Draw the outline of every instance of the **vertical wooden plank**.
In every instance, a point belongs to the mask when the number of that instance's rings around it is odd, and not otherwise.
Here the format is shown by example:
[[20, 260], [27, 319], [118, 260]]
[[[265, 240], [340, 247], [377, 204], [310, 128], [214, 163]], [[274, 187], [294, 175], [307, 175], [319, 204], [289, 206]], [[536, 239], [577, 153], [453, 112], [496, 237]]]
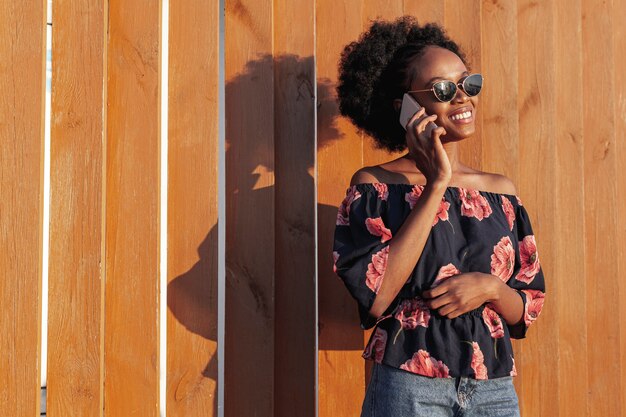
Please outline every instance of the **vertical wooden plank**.
[[615, 147], [616, 138], [614, 106], [616, 90], [624, 86], [614, 84], [614, 65], [615, 59], [611, 46], [613, 42], [613, 24], [623, 24], [612, 17], [612, 5], [596, 0], [583, 0], [582, 5], [582, 39], [583, 69], [582, 76], [584, 152], [585, 238], [586, 246], [585, 256], [587, 285], [586, 300], [580, 300], [587, 303], [587, 324], [594, 334], [587, 338], [587, 354], [589, 416], [620, 416], [620, 396], [616, 391], [620, 383], [619, 352], [620, 333], [606, 323], [614, 323], [619, 314], [619, 290], [618, 281], [615, 277], [616, 268], [611, 260], [617, 259], [619, 240], [613, 222], [616, 217], [617, 190], [615, 181], [610, 179], [617, 177]]
[[[443, 25], [447, 14], [451, 12], [449, 2], [450, 0], [446, 1], [438, 0], [403, 0], [403, 9], [404, 13], [416, 17], [419, 24], [422, 25], [432, 22], [436, 22]], [[457, 1], [454, 1], [454, 8], [456, 8]]]
[[[389, 21], [392, 21], [401, 16], [403, 12], [403, 0], [370, 0], [364, 2], [362, 12], [362, 26], [361, 31], [363, 32], [369, 29], [373, 20], [381, 19]], [[389, 152], [386, 150], [376, 149], [372, 140], [368, 137], [364, 135], [362, 144], [363, 150], [363, 165], [370, 166], [380, 164], [399, 157], [407, 152]], [[368, 335], [371, 331], [365, 333], [365, 342], [369, 339]]]
[[[517, 106], [519, 122], [519, 176], [517, 184], [517, 190], [531, 216], [534, 231], [538, 244], [542, 268], [549, 285], [554, 281], [555, 240], [556, 235], [555, 172], [556, 149], [555, 144], [556, 97], [555, 68], [555, 45], [553, 28], [556, 20], [553, 2], [537, 2], [529, 0], [519, 0], [517, 4], [518, 85]], [[522, 341], [524, 348], [524, 362], [520, 367], [520, 376], [532, 384], [524, 384], [523, 389], [519, 394], [521, 408], [524, 416], [559, 416], [558, 385], [553, 383], [558, 377], [558, 361], [554, 360], [559, 350], [558, 317], [552, 303], [546, 303], [540, 320], [530, 329], [527, 339]], [[553, 299], [558, 299], [558, 293], [546, 290]], [[539, 26], [548, 30], [536, 30]], [[544, 365], [552, 362], [552, 366]]]
[[[292, 1], [279, 0], [274, 2], [274, 31], [275, 185], [276, 253], [281, 255], [276, 258], [275, 293], [274, 416], [283, 417], [316, 415], [316, 311], [315, 181], [314, 174], [315, 148], [315, 87], [314, 48], [315, 30], [314, 26], [315, 4], [313, 0]], [[295, 340], [299, 348], [294, 349]]]
[[44, 1], [30, 0], [22, 2], [1, 2], [0, 7], [0, 105], [0, 216], [0, 301], [3, 313], [0, 325], [0, 351], [3, 359], [0, 363], [0, 415], [21, 417], [34, 415], [39, 412], [40, 394], [41, 297], [43, 191], [43, 157], [46, 5]]
[[[482, 41], [481, 60], [482, 73], [485, 77], [485, 90], [481, 92], [482, 124], [482, 169], [506, 175], [516, 184], [518, 184], [519, 155], [518, 151], [519, 131], [517, 107], [518, 84], [517, 29], [517, 10], [516, 3], [496, 0], [481, 0], [481, 37]], [[514, 380], [518, 394], [523, 392], [523, 369], [524, 357], [521, 343], [513, 341], [516, 363], [519, 374]]]
[[316, 5], [316, 65], [319, 98], [318, 109], [317, 165], [318, 171], [318, 289], [319, 345], [318, 362], [319, 384], [318, 413], [319, 417], [352, 416], [359, 415], [365, 391], [365, 371], [361, 355], [363, 347], [363, 332], [360, 328], [356, 304], [333, 271], [332, 243], [338, 207], [344, 197], [352, 174], [363, 166], [362, 139], [348, 119], [338, 116], [335, 88], [339, 58], [344, 46], [357, 39], [362, 30], [361, 18], [363, 3], [357, 0], [345, 0], [337, 8], [337, 2], [330, 0], [317, 0]]
[[[554, 50], [556, 67], [555, 82], [556, 115], [554, 119], [556, 146], [556, 182], [555, 189], [557, 205], [554, 211], [557, 229], [553, 239], [553, 276], [547, 276], [548, 291], [546, 309], [556, 310], [559, 341], [557, 386], [559, 391], [558, 408], [560, 416], [588, 415], [588, 367], [580, 365], [587, 362], [587, 342], [588, 332], [586, 296], [587, 292], [585, 265], [585, 225], [584, 180], [583, 129], [582, 70], [581, 1], [559, 0], [554, 5], [560, 16], [554, 20], [555, 44]], [[544, 317], [536, 324], [545, 321]], [[571, 302], [579, 299], [583, 302]]]
[[217, 280], [218, 238], [217, 232], [218, 210], [218, 74], [219, 2], [215, 0], [205, 2], [172, 0], [169, 4], [170, 27], [169, 44], [168, 227], [168, 245], [167, 393], [167, 417], [206, 416], [217, 416]]
[[160, 156], [159, 133], [160, 2], [147, 3], [136, 0], [111, 0], [109, 4], [107, 91], [106, 148], [106, 199], [105, 354], [104, 410], [106, 416], [157, 416], [159, 412], [159, 349], [158, 324], [159, 312], [158, 299], [159, 267], [159, 160]]
[[[614, 276], [618, 280], [619, 292], [618, 298], [619, 302], [620, 357], [620, 383], [616, 388], [619, 394], [618, 400], [621, 407], [621, 414], [626, 416], [626, 240], [618, 239], [617, 257], [618, 261], [618, 272]], [[623, 53], [626, 49], [626, 29], [622, 23], [626, 17], [626, 4], [622, 2], [613, 2], [613, 8], [614, 24], [612, 29], [614, 42], [613, 49], [615, 69], [613, 85], [622, 86], [626, 84], [626, 58]], [[626, 178], [620, 174], [626, 171], [626, 145], [621, 137], [616, 137], [616, 186], [617, 192], [616, 205], [621, 208], [626, 207], [626, 193], [619, 191], [626, 190]], [[626, 93], [620, 88], [615, 91], [614, 111], [615, 125], [615, 132], [624, 132], [626, 128]], [[626, 216], [622, 210], [617, 210], [612, 223], [616, 230], [616, 236], [626, 236]]]
[[[468, 69], [472, 72], [482, 72], [481, 47], [481, 0], [445, 0], [445, 29], [448, 34], [462, 49], [466, 56]], [[482, 169], [482, 128], [484, 111], [481, 94], [478, 98], [478, 104], [476, 114], [476, 131], [473, 137], [459, 143], [459, 152], [460, 160], [472, 167], [478, 169]], [[485, 80], [485, 88], [489, 88], [491, 80]], [[419, 4], [420, 2], [410, 2]]]
[[102, 212], [103, 184], [103, 101], [105, 22], [103, 3], [95, 1], [79, 3], [61, 0], [54, 3], [52, 46], [53, 62], [51, 106], [51, 150], [50, 165], [51, 177], [50, 220], [48, 350], [47, 406], [49, 416], [79, 415], [101, 416], [103, 403], [101, 390], [104, 376], [101, 369], [102, 351], [103, 276], [102, 272], [103, 254]]
[[226, 158], [226, 258], [225, 387], [224, 412], [227, 417], [252, 416], [272, 416], [274, 412], [274, 353], [275, 309], [274, 304], [275, 266], [274, 113], [274, 73], [272, 24], [272, 1], [228, 0], [226, 4], [225, 32], [226, 128], [227, 153]]

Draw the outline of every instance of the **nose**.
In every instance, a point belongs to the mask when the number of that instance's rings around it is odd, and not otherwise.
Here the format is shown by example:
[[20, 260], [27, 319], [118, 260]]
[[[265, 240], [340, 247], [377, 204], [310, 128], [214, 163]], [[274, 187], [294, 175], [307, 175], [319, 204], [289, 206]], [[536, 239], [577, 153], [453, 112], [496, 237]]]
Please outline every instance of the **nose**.
[[470, 97], [463, 91], [463, 89], [458, 86], [457, 85], [457, 89], [456, 94], [452, 101], [456, 103], [464, 103], [468, 101]]

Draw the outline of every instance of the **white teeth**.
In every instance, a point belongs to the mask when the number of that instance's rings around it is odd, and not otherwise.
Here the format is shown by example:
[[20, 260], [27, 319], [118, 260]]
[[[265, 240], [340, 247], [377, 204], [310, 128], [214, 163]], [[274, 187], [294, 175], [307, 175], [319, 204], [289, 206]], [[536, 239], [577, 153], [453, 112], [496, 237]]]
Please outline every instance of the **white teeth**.
[[450, 117], [451, 120], [459, 120], [469, 118], [471, 115], [471, 111], [467, 111], [465, 112], [451, 116]]

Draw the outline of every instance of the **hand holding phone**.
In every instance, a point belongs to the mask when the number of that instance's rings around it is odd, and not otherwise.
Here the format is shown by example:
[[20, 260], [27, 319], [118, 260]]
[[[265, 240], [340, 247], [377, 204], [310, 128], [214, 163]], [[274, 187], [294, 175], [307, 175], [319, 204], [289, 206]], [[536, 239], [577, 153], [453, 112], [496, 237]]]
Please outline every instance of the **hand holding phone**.
[[[400, 113], [400, 123], [405, 130], [407, 130], [407, 126], [412, 117], [423, 107], [409, 94], [405, 93], [403, 97], [402, 107]], [[434, 122], [429, 122], [425, 130], [428, 136], [431, 137], [432, 132], [437, 126]], [[427, 115], [424, 115], [425, 118]]]

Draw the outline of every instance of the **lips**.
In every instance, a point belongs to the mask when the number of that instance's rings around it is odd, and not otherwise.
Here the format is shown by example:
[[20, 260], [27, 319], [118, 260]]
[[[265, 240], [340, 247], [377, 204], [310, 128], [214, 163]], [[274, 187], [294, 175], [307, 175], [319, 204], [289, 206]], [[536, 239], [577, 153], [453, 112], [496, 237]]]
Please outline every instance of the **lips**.
[[467, 106], [458, 109], [449, 114], [448, 117], [453, 123], [457, 123], [462, 124], [471, 123], [473, 120], [473, 109]]

